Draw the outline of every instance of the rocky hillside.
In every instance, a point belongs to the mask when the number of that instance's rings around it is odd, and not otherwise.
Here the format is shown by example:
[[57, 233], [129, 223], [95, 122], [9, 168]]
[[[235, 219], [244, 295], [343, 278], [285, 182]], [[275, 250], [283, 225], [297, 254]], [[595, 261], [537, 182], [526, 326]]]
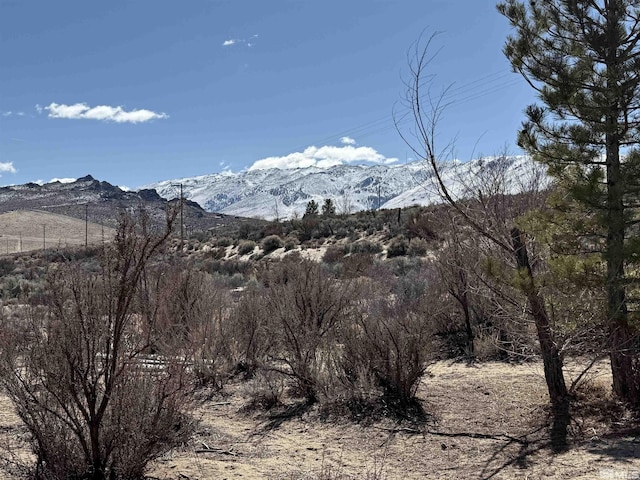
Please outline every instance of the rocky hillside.
[[[89, 175], [68, 183], [54, 182], [41, 185], [34, 183], [4, 187], [0, 187], [0, 213], [21, 210], [37, 210], [60, 214], [84, 220], [86, 214], [90, 222], [112, 227], [117, 226], [121, 212], [135, 213], [143, 210], [147, 212], [153, 224], [160, 228], [164, 225], [167, 207], [172, 204], [177, 209], [179, 200], [168, 201], [152, 189], [142, 189], [138, 191], [125, 191], [107, 182], [97, 180]], [[192, 201], [186, 201], [184, 207], [184, 222], [188, 233], [205, 230], [237, 220], [232, 217], [208, 212]]]

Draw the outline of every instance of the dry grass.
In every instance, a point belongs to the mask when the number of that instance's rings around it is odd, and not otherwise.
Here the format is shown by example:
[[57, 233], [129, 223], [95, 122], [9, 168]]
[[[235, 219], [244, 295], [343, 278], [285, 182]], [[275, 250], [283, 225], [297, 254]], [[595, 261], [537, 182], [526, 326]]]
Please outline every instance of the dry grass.
[[[490, 363], [470, 366], [440, 362], [430, 369], [433, 376], [423, 381], [419, 393], [426, 410], [434, 416], [424, 425], [400, 424], [387, 421], [362, 426], [346, 420], [324, 421], [318, 409], [302, 410], [289, 418], [274, 421], [273, 410], [266, 413], [247, 413], [240, 408], [247, 402], [245, 385], [233, 385], [228, 392], [229, 396], [204, 402], [199, 410], [200, 427], [191, 443], [171, 452], [153, 464], [150, 475], [161, 480], [210, 480], [227, 478], [295, 480], [366, 479], [570, 479], [633, 478], [640, 470], [640, 444], [622, 410], [609, 399], [610, 378], [606, 362], [598, 364], [593, 370], [581, 400], [586, 407], [576, 409], [571, 428], [572, 446], [568, 452], [553, 457], [547, 445], [546, 389], [540, 366], [536, 364], [512, 365]], [[20, 432], [19, 425], [8, 411], [7, 401], [0, 402], [0, 430], [4, 441]], [[578, 363], [569, 369], [569, 376], [578, 374]]]
[[[36, 211], [19, 210], [6, 213], [0, 215], [0, 254], [23, 252], [42, 249], [44, 244], [47, 248], [80, 245], [85, 245], [85, 222], [78, 219], [58, 214]], [[115, 233], [114, 229], [93, 223], [88, 223], [88, 240], [90, 244], [98, 244], [112, 239]]]

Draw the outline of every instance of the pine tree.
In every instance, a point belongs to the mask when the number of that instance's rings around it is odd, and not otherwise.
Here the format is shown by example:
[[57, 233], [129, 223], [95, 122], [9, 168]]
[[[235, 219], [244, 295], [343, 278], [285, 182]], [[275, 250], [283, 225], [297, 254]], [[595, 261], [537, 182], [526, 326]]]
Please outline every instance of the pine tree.
[[331, 199], [327, 197], [327, 200], [326, 198], [322, 207], [322, 215], [326, 217], [334, 217], [336, 214], [336, 210], [335, 205]]
[[307, 204], [305, 213], [303, 217], [314, 217], [318, 215], [318, 203], [314, 201], [316, 200], [312, 200], [307, 203]]
[[636, 321], [637, 313], [631, 300], [640, 285], [637, 274], [640, 249], [637, 243], [640, 183], [639, 171], [640, 155], [640, 0], [552, 0], [523, 2], [507, 0], [498, 4], [498, 11], [508, 19], [516, 33], [507, 39], [504, 51], [515, 71], [521, 73], [538, 94], [540, 103], [528, 107], [518, 142], [536, 159], [546, 164], [550, 173], [567, 185], [574, 199], [597, 212], [604, 240], [601, 244], [602, 256], [605, 264], [606, 316], [614, 390], [618, 397], [636, 407], [640, 407], [640, 358], [636, 341], [638, 331]]

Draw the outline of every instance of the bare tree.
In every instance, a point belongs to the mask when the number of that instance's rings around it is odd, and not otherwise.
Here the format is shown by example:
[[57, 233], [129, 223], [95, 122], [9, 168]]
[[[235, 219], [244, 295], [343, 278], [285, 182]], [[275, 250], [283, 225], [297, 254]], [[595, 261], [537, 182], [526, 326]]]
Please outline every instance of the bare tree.
[[[169, 218], [166, 233], [158, 238], [148, 234], [144, 222], [137, 227], [129, 217], [124, 217], [113, 244], [105, 247], [101, 273], [86, 272], [72, 264], [52, 268], [48, 281], [49, 303], [37, 310], [21, 324], [4, 325], [0, 355], [0, 381], [31, 434], [31, 445], [37, 459], [35, 479], [83, 478], [92, 480], [137, 479], [143, 477], [147, 463], [186, 438], [190, 423], [185, 414], [190, 403], [187, 394], [192, 386], [186, 357], [163, 351], [156, 340], [163, 337], [155, 326], [156, 322], [143, 281], [148, 263], [159, 252], [170, 233], [174, 217]], [[148, 357], [153, 350], [158, 354], [154, 357]]]
[[564, 378], [561, 352], [554, 336], [554, 329], [532, 267], [524, 233], [512, 221], [518, 214], [518, 205], [511, 204], [515, 199], [508, 198], [501, 190], [505, 184], [493, 181], [487, 184], [499, 187], [485, 195], [481, 189], [476, 195], [469, 195], [474, 189], [456, 195], [446, 183], [444, 175], [456, 167], [445, 160], [451, 160], [452, 144], [448, 144], [443, 150], [439, 150], [436, 142], [438, 126], [446, 109], [446, 89], [441, 95], [433, 95], [430, 90], [433, 78], [427, 70], [431, 59], [430, 48], [434, 39], [433, 34], [424, 45], [421, 41], [416, 42], [409, 57], [410, 75], [406, 85], [406, 106], [414, 128], [410, 133], [403, 132], [396, 120], [396, 125], [401, 136], [418, 157], [424, 159], [431, 171], [440, 195], [464, 220], [474, 230], [494, 249], [502, 251], [515, 261], [515, 267], [520, 277], [519, 287], [527, 302], [529, 313], [535, 324], [544, 366], [545, 379], [554, 416], [554, 420], [551, 433], [554, 446], [559, 449], [565, 448], [569, 415], [569, 397]]

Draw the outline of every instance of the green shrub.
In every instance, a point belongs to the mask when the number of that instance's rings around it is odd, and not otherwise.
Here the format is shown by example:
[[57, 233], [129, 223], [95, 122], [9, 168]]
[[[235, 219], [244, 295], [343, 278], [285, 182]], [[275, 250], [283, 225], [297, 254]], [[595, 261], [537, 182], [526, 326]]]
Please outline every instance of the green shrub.
[[212, 274], [219, 273], [227, 276], [231, 276], [237, 273], [244, 275], [248, 274], [251, 266], [248, 261], [244, 261], [232, 259], [227, 259], [223, 260], [213, 260], [206, 263], [202, 268], [203, 271]]
[[350, 251], [352, 254], [363, 253], [368, 253], [375, 254], [379, 253], [383, 251], [382, 245], [376, 242], [372, 242], [367, 240], [364, 240], [356, 242], [350, 244]]
[[408, 242], [403, 236], [399, 236], [394, 238], [390, 243], [387, 249], [387, 257], [390, 258], [399, 256], [403, 256], [407, 255], [408, 249]]
[[210, 250], [209, 254], [210, 256], [215, 259], [222, 259], [226, 257], [226, 248], [224, 247], [217, 247]]
[[215, 246], [218, 247], [226, 247], [231, 246], [233, 242], [231, 238], [227, 237], [220, 237], [215, 240]]
[[256, 246], [255, 242], [251, 240], [244, 240], [239, 243], [238, 248], [238, 253], [241, 255], [245, 255], [253, 252]]
[[423, 256], [427, 253], [428, 249], [428, 245], [427, 241], [421, 238], [415, 238], [410, 241], [408, 251], [409, 256]]
[[335, 230], [335, 237], [338, 239], [346, 238], [349, 234], [349, 230], [343, 227], [341, 227]]
[[190, 240], [194, 240], [198, 241], [202, 243], [206, 242], [210, 237], [211, 236], [209, 232], [205, 231], [195, 231], [190, 234], [189, 237]]
[[8, 258], [4, 258], [0, 259], [0, 276], [4, 276], [9, 274], [13, 272], [15, 268], [15, 265], [13, 260]]
[[323, 256], [322, 261], [328, 264], [334, 264], [340, 261], [344, 256], [345, 252], [343, 247], [335, 246], [329, 246], [326, 250]]
[[270, 253], [277, 249], [282, 247], [283, 245], [282, 239], [277, 235], [269, 235], [263, 239], [261, 245], [264, 252], [266, 254]]
[[285, 239], [284, 245], [285, 251], [289, 251], [295, 249], [299, 244], [300, 243], [298, 239], [294, 236], [290, 236]]

